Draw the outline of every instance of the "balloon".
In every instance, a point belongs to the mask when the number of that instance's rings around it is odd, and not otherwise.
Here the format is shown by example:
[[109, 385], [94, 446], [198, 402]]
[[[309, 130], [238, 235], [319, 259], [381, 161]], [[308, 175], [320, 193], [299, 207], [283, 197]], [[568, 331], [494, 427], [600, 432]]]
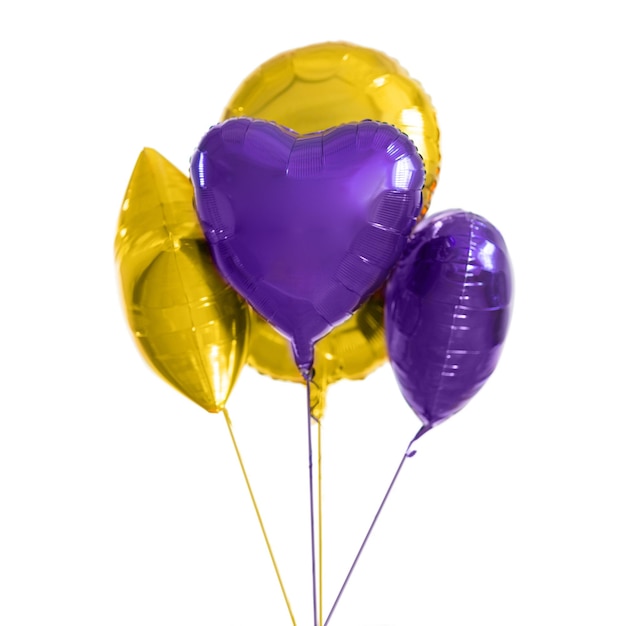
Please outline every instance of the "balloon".
[[420, 223], [387, 285], [385, 311], [385, 332], [390, 361], [403, 396], [427, 428], [435, 425], [457, 412], [475, 395], [495, 369], [508, 328], [512, 301], [512, 273], [506, 245], [500, 233], [485, 218], [459, 210], [450, 210], [431, 216]]
[[[223, 119], [236, 116], [245, 116], [271, 120], [302, 133], [312, 132], [345, 123], [368, 118], [391, 123], [407, 134], [415, 143], [424, 161], [426, 170], [422, 214], [427, 210], [438, 178], [440, 162], [439, 133], [435, 113], [429, 97], [418, 82], [410, 78], [397, 62], [381, 52], [348, 43], [323, 43], [286, 52], [267, 61], [242, 82], [226, 108]], [[315, 385], [312, 390], [316, 417], [321, 417], [327, 385], [342, 379], [362, 379], [387, 360], [383, 329], [383, 307], [381, 298], [367, 300], [356, 313], [319, 342], [315, 348]], [[288, 341], [261, 318], [253, 313], [248, 363], [260, 372], [282, 380], [302, 382], [302, 378], [294, 363]]]
[[224, 281], [213, 264], [192, 204], [193, 190], [188, 179], [156, 151], [146, 148], [139, 157], [129, 183], [120, 216], [115, 248], [127, 318], [145, 359], [161, 376], [186, 396], [210, 412], [222, 411], [246, 358], [249, 335], [249, 318], [247, 305]]
[[192, 158], [190, 170], [198, 216], [222, 276], [267, 320], [290, 340], [298, 369], [309, 380], [313, 363], [313, 344], [356, 310], [367, 297], [380, 287], [406, 245], [406, 240], [421, 206], [421, 190], [424, 178], [423, 164], [411, 140], [391, 125], [370, 121], [344, 125], [322, 132], [302, 135], [273, 123], [249, 118], [232, 118], [210, 129]]

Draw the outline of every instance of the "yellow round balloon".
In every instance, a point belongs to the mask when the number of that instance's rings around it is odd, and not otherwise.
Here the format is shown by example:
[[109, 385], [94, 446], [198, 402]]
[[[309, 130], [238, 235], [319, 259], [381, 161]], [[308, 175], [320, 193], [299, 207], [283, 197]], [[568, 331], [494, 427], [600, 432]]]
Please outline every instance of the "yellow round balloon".
[[[425, 163], [426, 177], [423, 193], [423, 215], [428, 208], [436, 185], [440, 166], [439, 133], [435, 112], [429, 97], [418, 82], [410, 77], [396, 61], [381, 52], [347, 43], [324, 43], [289, 51], [265, 62], [241, 84], [227, 106], [223, 118], [246, 116], [274, 121], [302, 133], [312, 132], [352, 121], [372, 119], [392, 124], [407, 134], [416, 145]], [[348, 320], [315, 345], [315, 386], [313, 390], [314, 415], [319, 418], [323, 412], [327, 385], [343, 378], [361, 379], [385, 361], [386, 355], [383, 328], [383, 310], [382, 295], [369, 300]], [[261, 318], [253, 314], [249, 357], [248, 362], [259, 371], [279, 379], [302, 382], [286, 340]]]
[[124, 303], [129, 324], [148, 363], [166, 380], [186, 396], [210, 412], [219, 412], [223, 409], [247, 356], [249, 333], [248, 305], [226, 284], [213, 264], [193, 207], [193, 189], [187, 177], [153, 149], [145, 149], [139, 156], [128, 186], [120, 216], [115, 246]]

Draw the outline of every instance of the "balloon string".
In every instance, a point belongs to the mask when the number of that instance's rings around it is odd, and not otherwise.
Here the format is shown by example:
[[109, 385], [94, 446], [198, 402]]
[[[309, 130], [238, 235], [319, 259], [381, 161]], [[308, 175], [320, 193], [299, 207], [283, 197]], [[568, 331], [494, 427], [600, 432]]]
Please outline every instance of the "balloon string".
[[430, 425], [424, 425], [410, 441], [398, 467], [389, 485], [369, 528], [345, 579], [337, 596], [325, 621], [323, 626], [327, 626], [351, 576], [377, 521], [386, 502], [405, 463], [406, 459], [411, 457], [416, 453], [411, 448], [412, 444], [433, 427]]
[[305, 375], [307, 390], [307, 408], [308, 452], [309, 474], [309, 495], [310, 517], [311, 550], [312, 572], [313, 615], [313, 626], [318, 626], [317, 611], [316, 572], [315, 528], [314, 502], [313, 479], [313, 458], [312, 445], [311, 422], [312, 419], [320, 423], [311, 413], [311, 381], [312, 375]]
[[318, 549], [319, 571], [319, 626], [323, 626], [323, 611], [322, 596], [323, 592], [322, 579], [322, 569], [323, 565], [322, 550], [322, 446], [321, 421], [317, 420], [318, 438]]
[[246, 484], [267, 548], [284, 598], [293, 626], [296, 626], [295, 618], [278, 567], [258, 506], [246, 471], [240, 451], [235, 438], [230, 418], [226, 408], [222, 408], [222, 412], [229, 430], [230, 435]]

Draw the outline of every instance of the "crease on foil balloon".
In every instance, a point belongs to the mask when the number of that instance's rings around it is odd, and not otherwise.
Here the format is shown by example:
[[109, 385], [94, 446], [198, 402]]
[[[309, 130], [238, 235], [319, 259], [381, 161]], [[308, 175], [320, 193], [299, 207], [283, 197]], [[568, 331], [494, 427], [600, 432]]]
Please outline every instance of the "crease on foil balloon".
[[403, 250], [421, 205], [421, 191], [424, 179], [423, 163], [413, 143], [392, 125], [370, 121], [342, 125], [322, 132], [303, 135], [273, 123], [247, 118], [234, 118], [217, 125], [206, 134], [192, 158], [190, 171], [195, 193], [195, 205], [203, 230], [222, 275], [260, 314], [292, 342], [295, 363], [305, 378], [309, 380], [313, 364], [313, 345], [347, 317], [381, 286]]
[[[223, 118], [243, 116], [272, 120], [302, 133], [312, 132], [345, 123], [370, 118], [393, 124], [412, 139], [424, 161], [426, 173], [423, 194], [422, 214], [428, 209], [437, 181], [440, 165], [439, 132], [435, 112], [430, 99], [418, 81], [412, 79], [399, 63], [382, 52], [345, 42], [328, 42], [291, 50], [266, 61], [242, 82], [226, 107]], [[383, 296], [374, 296], [365, 302], [355, 314], [319, 341], [315, 348], [315, 385], [312, 390], [313, 414], [318, 420], [323, 414], [327, 386], [342, 379], [361, 380], [387, 360], [383, 328]], [[253, 314], [248, 362], [260, 372], [280, 380], [303, 382], [302, 377], [295, 365], [287, 340], [261, 318]]]

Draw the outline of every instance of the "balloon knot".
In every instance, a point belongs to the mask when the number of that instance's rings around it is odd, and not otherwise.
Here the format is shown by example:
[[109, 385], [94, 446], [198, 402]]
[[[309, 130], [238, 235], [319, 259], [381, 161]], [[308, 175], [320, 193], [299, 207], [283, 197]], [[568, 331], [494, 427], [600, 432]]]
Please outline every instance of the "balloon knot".
[[299, 369], [301, 374], [306, 382], [312, 382], [314, 374], [314, 371], [312, 367], [300, 367]]

